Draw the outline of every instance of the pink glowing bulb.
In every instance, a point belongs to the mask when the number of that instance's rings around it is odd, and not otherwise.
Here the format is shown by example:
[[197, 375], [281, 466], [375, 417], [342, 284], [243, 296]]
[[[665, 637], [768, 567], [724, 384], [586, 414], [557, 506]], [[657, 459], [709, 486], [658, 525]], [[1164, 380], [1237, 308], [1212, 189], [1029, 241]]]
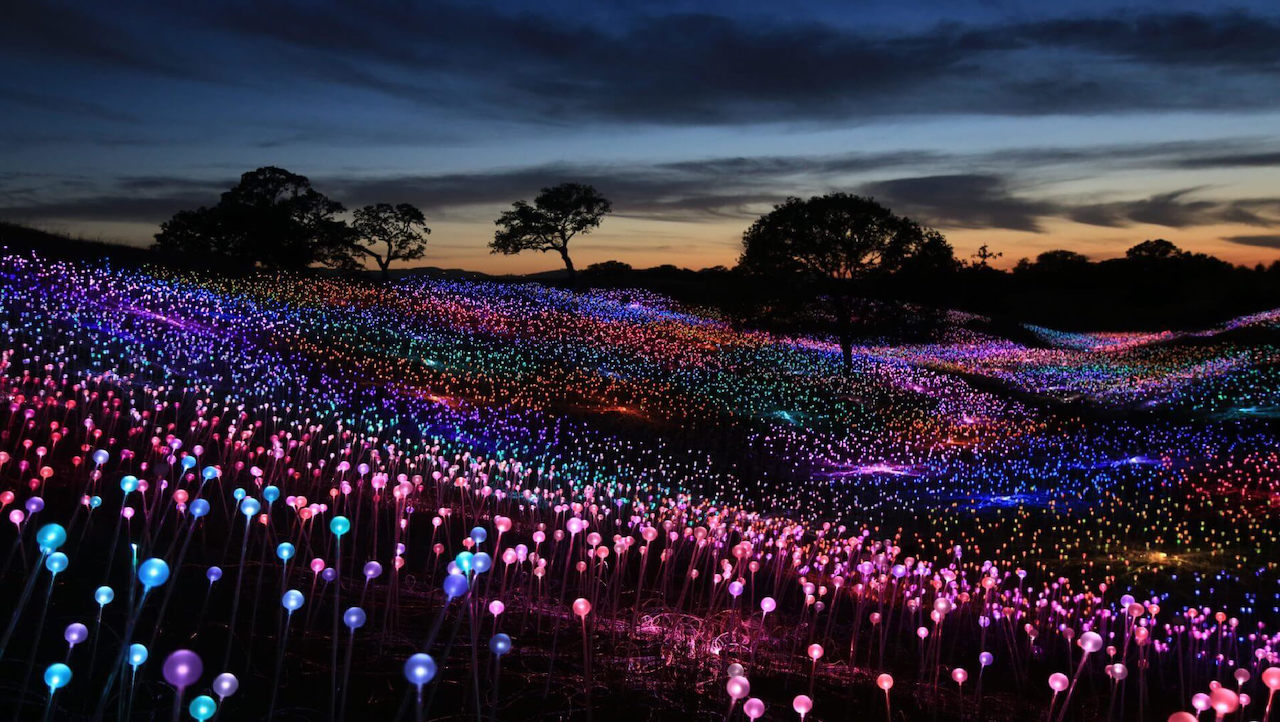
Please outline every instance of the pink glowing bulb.
[[762, 598], [759, 605], [764, 614], [772, 613], [776, 608], [776, 599], [767, 596]]
[[489, 603], [488, 609], [491, 614], [496, 617], [502, 614], [505, 610], [505, 606], [503, 602], [499, 600], [494, 600]]
[[809, 646], [807, 652], [808, 656], [816, 663], [824, 654], [824, 648], [819, 644], [816, 643]]
[[812, 710], [813, 704], [812, 700], [809, 696], [801, 694], [796, 696], [793, 700], [792, 704], [793, 710], [803, 719]]
[[1196, 716], [1182, 710], [1174, 713], [1168, 718], [1168, 722], [1196, 722]]
[[1219, 716], [1230, 714], [1236, 711], [1240, 704], [1240, 699], [1236, 692], [1230, 690], [1224, 687], [1220, 687], [1211, 694], [1210, 699], [1210, 705]]
[[1261, 677], [1264, 685], [1273, 693], [1280, 689], [1280, 667], [1270, 667], [1262, 672]]
[[744, 713], [749, 719], [754, 720], [758, 719], [764, 715], [765, 707], [763, 701], [758, 698], [750, 698], [744, 704], [743, 709]]
[[955, 668], [951, 673], [952, 678], [958, 685], [962, 685], [968, 678], [968, 672], [962, 668]]
[[1048, 680], [1049, 687], [1056, 693], [1064, 691], [1069, 687], [1069, 679], [1064, 673], [1053, 673]]
[[1196, 693], [1191, 700], [1193, 708], [1200, 712], [1207, 710], [1211, 706], [1210, 697], [1209, 695], [1202, 693]]
[[890, 674], [884, 673], [877, 676], [876, 683], [878, 687], [887, 693], [894, 685], [894, 679]]
[[573, 602], [572, 607], [575, 614], [585, 619], [585, 616], [590, 613], [592, 606], [590, 602], [584, 598], [578, 598]]
[[726, 690], [729, 695], [735, 702], [746, 698], [750, 692], [750, 684], [747, 678], [743, 676], [734, 676], [729, 679], [726, 684]]
[[1079, 646], [1083, 649], [1086, 654], [1098, 652], [1103, 647], [1103, 641], [1101, 636], [1095, 632], [1091, 631], [1084, 632], [1078, 641]]

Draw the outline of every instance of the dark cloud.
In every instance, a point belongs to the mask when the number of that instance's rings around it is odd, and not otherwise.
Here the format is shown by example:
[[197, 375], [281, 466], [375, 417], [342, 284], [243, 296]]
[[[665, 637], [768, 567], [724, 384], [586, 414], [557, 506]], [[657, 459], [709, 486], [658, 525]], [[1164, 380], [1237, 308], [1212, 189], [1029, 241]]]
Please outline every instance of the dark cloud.
[[[661, 221], [704, 222], [730, 220], [746, 223], [788, 195], [812, 195], [834, 190], [848, 190], [873, 196], [899, 212], [941, 229], [988, 228], [1041, 232], [1045, 219], [1062, 218], [1085, 224], [1110, 227], [1150, 224], [1176, 228], [1231, 223], [1266, 228], [1280, 226], [1280, 199], [1267, 197], [1227, 199], [1204, 198], [1196, 187], [1129, 200], [1098, 202], [1015, 191], [1025, 184], [1019, 171], [1033, 156], [1046, 162], [1083, 162], [1107, 149], [1039, 149], [997, 154], [951, 155], [934, 152], [857, 153], [822, 157], [791, 156], [729, 157], [661, 163], [620, 165], [560, 163], [462, 173], [383, 176], [319, 175], [310, 179], [319, 190], [352, 208], [375, 202], [408, 202], [420, 206], [436, 219], [486, 222], [516, 199], [532, 200], [541, 188], [569, 180], [592, 184], [613, 201], [616, 216]], [[119, 177], [107, 188], [39, 186], [23, 175], [0, 181], [0, 217], [14, 219], [128, 220], [158, 223], [180, 209], [215, 204], [220, 193], [235, 183], [235, 176], [212, 179], [149, 175]], [[1204, 147], [1184, 143], [1173, 149], [1163, 144], [1128, 149], [1128, 162], [1144, 165], [1168, 163], [1170, 159], [1203, 155]], [[919, 168], [982, 166], [985, 172], [902, 174]], [[858, 177], [889, 177], [871, 182], [849, 180]]]
[[905, 178], [877, 182], [864, 185], [860, 190], [900, 212], [935, 226], [946, 228], [996, 228], [1026, 231], [1040, 231], [1040, 218], [1058, 213], [1059, 209], [1049, 201], [1019, 197], [1010, 192], [1007, 180], [1001, 176], [978, 174], [953, 174]]
[[1262, 234], [1260, 235], [1240, 235], [1224, 237], [1223, 240], [1233, 243], [1255, 247], [1271, 248], [1280, 250], [1280, 234]]
[[1172, 161], [1171, 166], [1186, 169], [1199, 169], [1225, 167], [1261, 167], [1280, 166], [1280, 152], [1270, 151], [1251, 152], [1232, 153], [1183, 158]]
[[11, 54], [76, 61], [175, 78], [204, 79], [268, 89], [304, 81], [375, 92], [436, 111], [464, 111], [471, 117], [562, 123], [637, 121], [664, 124], [739, 124], [779, 121], [834, 121], [886, 115], [1091, 113], [1160, 109], [1275, 108], [1280, 102], [1280, 20], [1241, 11], [1101, 16], [981, 25], [942, 24], [923, 31], [876, 31], [821, 22], [696, 13], [615, 14], [607, 23], [557, 15], [554, 8], [527, 9], [491, 3], [300, 3], [278, 1], [185, 6], [182, 13], [131, 3], [101, 8], [98, 14], [63, 4], [22, 3], [0, 33]]
[[1144, 199], [1077, 205], [1066, 210], [1066, 217], [1076, 222], [1107, 227], [1120, 227], [1132, 224], [1149, 224], [1177, 228], [1224, 223], [1236, 223], [1269, 227], [1280, 221], [1266, 217], [1260, 212], [1276, 203], [1271, 199], [1255, 199], [1219, 200], [1197, 199], [1191, 197], [1199, 188], [1188, 188], [1154, 195]]
[[164, 194], [146, 195], [138, 193], [109, 194], [44, 201], [38, 201], [0, 206], [0, 219], [19, 222], [31, 222], [55, 220], [79, 220], [159, 223], [169, 218], [179, 210], [191, 209], [216, 203], [217, 196], [210, 197], [206, 194]]

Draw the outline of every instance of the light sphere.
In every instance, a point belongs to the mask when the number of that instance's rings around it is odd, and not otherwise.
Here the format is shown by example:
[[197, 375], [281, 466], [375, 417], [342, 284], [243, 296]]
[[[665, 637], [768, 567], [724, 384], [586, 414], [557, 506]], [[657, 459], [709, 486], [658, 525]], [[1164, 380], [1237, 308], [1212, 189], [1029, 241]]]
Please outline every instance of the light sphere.
[[283, 607], [291, 613], [302, 607], [305, 601], [305, 598], [302, 592], [296, 589], [289, 589], [282, 597], [281, 603]]
[[88, 636], [88, 628], [84, 624], [76, 622], [67, 626], [64, 631], [64, 639], [72, 646], [84, 641]]
[[763, 716], [765, 711], [765, 706], [762, 700], [758, 698], [750, 698], [744, 704], [743, 709], [744, 713], [749, 719], [754, 720]]
[[437, 673], [437, 666], [435, 661], [430, 655], [423, 653], [417, 653], [408, 658], [404, 666], [404, 673], [407, 680], [419, 687], [431, 681]]
[[346, 534], [350, 529], [350, 521], [344, 516], [335, 516], [331, 521], [329, 525], [330, 530], [335, 536], [340, 537]]
[[584, 598], [578, 598], [573, 602], [572, 607], [574, 613], [583, 618], [590, 613], [592, 606], [588, 600]]
[[214, 699], [206, 695], [199, 695], [192, 700], [188, 707], [188, 711], [192, 718], [200, 722], [204, 722], [213, 717], [217, 710], [217, 704]]
[[749, 695], [750, 691], [750, 683], [746, 677], [739, 675], [730, 678], [726, 684], [726, 691], [733, 700], [741, 700]]
[[343, 613], [343, 622], [352, 632], [364, 626], [368, 617], [361, 607], [350, 607]]
[[51, 523], [40, 528], [36, 535], [36, 540], [40, 551], [46, 554], [49, 554], [55, 551], [65, 543], [67, 537], [67, 533], [64, 527], [59, 524]]
[[894, 678], [889, 673], [882, 673], [877, 678], [876, 683], [879, 688], [887, 692], [894, 686]]
[[744, 667], [738, 663], [730, 663], [726, 669], [726, 674], [730, 677], [744, 676], [745, 671]]
[[792, 706], [794, 711], [798, 713], [802, 718], [812, 710], [813, 706], [812, 700], [809, 696], [801, 694], [796, 696], [793, 700]]
[[213, 691], [221, 698], [229, 697], [235, 694], [238, 689], [239, 684], [238, 679], [235, 675], [229, 672], [225, 672], [217, 676], [214, 680], [212, 686]]
[[115, 594], [113, 589], [108, 586], [100, 586], [95, 590], [94, 597], [95, 601], [101, 606], [105, 606], [113, 601]]
[[170, 576], [169, 566], [162, 558], [149, 558], [138, 567], [138, 579], [147, 590], [164, 584]]
[[1055, 693], [1065, 691], [1069, 685], [1069, 679], [1064, 673], [1053, 673], [1048, 679], [1048, 685]]
[[128, 661], [131, 666], [135, 668], [145, 663], [148, 658], [149, 654], [147, 647], [139, 643], [135, 643], [129, 646], [128, 655]]
[[1220, 687], [1210, 695], [1210, 705], [1217, 714], [1221, 715], [1225, 715], [1233, 713], [1237, 710], [1240, 704], [1240, 700], [1237, 693], [1224, 687]]
[[168, 683], [178, 689], [183, 690], [198, 681], [203, 672], [203, 664], [201, 658], [192, 650], [177, 650], [169, 655], [166, 659], [163, 666], [163, 676]]
[[1100, 651], [1103, 645], [1103, 640], [1101, 636], [1095, 632], [1088, 631], [1083, 633], [1079, 639], [1079, 646], [1087, 653], [1094, 653]]
[[72, 671], [66, 664], [60, 663], [55, 663], [47, 667], [44, 674], [44, 680], [46, 685], [50, 688], [51, 692], [66, 686], [70, 681], [72, 677]]

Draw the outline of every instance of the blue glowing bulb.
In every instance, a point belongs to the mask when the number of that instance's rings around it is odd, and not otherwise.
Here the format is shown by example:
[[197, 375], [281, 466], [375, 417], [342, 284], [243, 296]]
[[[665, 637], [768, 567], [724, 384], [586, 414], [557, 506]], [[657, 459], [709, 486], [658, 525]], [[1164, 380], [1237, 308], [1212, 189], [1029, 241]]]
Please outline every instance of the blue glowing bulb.
[[127, 495], [137, 490], [139, 486], [139, 481], [135, 476], [127, 475], [120, 480], [119, 485], [123, 492]]
[[459, 570], [466, 574], [471, 572], [473, 567], [472, 563], [474, 556], [471, 552], [463, 551], [456, 556], [454, 561]]
[[151, 558], [144, 561], [138, 568], [138, 578], [146, 590], [162, 585], [166, 582], [170, 574], [169, 565], [161, 558]]
[[287, 561], [293, 558], [296, 552], [294, 545], [288, 542], [283, 542], [277, 546], [276, 554], [279, 559], [283, 561]]
[[430, 655], [423, 653], [418, 653], [411, 656], [405, 663], [404, 672], [407, 680], [419, 687], [431, 681], [437, 673], [437, 666], [434, 660]]
[[204, 499], [197, 499], [190, 504], [190, 512], [194, 518], [201, 518], [207, 515], [210, 510], [210, 505], [208, 501]]
[[510, 651], [512, 646], [511, 638], [506, 633], [499, 633], [491, 637], [489, 644], [492, 653], [498, 656], [504, 655]]
[[350, 529], [350, 521], [344, 516], [335, 516], [331, 521], [329, 526], [331, 531], [335, 536], [340, 537], [346, 534]]
[[47, 667], [44, 676], [45, 683], [50, 688], [51, 693], [67, 685], [72, 677], [72, 671], [67, 665], [60, 663], [55, 663]]
[[105, 606], [113, 601], [115, 596], [114, 591], [110, 586], [101, 586], [95, 590], [94, 597], [95, 601], [101, 606]]
[[350, 607], [345, 612], [343, 616], [344, 624], [353, 632], [357, 629], [362, 627], [366, 622], [367, 616], [364, 610], [359, 607]]
[[69, 563], [68, 557], [63, 552], [55, 552], [47, 557], [45, 561], [45, 565], [48, 570], [55, 575], [66, 569]]
[[49, 554], [55, 551], [65, 543], [67, 536], [67, 532], [60, 524], [52, 523], [42, 526], [37, 533], [36, 538], [38, 546], [41, 552], [45, 554]]
[[206, 695], [200, 695], [193, 699], [188, 708], [188, 711], [192, 718], [200, 722], [204, 722], [213, 717], [217, 709], [217, 704], [212, 698]]
[[443, 583], [443, 588], [449, 601], [465, 594], [469, 586], [466, 577], [459, 575], [452, 575], [447, 575]]
[[143, 664], [147, 661], [149, 655], [147, 647], [139, 643], [130, 644], [128, 651], [128, 663], [135, 669]]
[[283, 594], [281, 602], [283, 607], [291, 613], [302, 607], [305, 601], [305, 596], [298, 590], [292, 589]]

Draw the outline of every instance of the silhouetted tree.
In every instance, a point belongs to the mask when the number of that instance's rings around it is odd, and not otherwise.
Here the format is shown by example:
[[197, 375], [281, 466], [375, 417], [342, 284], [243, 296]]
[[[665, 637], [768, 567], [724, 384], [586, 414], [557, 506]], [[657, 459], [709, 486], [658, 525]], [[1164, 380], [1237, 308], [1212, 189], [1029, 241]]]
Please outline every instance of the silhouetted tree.
[[795, 289], [818, 303], [821, 313], [829, 319], [833, 332], [841, 347], [846, 371], [852, 369], [852, 348], [857, 320], [875, 309], [866, 299], [882, 290], [892, 273], [911, 265], [926, 266], [940, 264], [955, 266], [951, 248], [940, 234], [897, 215], [870, 198], [838, 193], [808, 199], [790, 198], [753, 223], [743, 236], [743, 251], [738, 265], [748, 272], [774, 277], [782, 287]]
[[568, 251], [569, 242], [575, 235], [588, 233], [599, 226], [604, 216], [611, 211], [611, 203], [589, 185], [566, 183], [542, 189], [532, 206], [522, 200], [514, 203], [512, 209], [504, 212], [494, 223], [500, 227], [490, 244], [491, 252], [512, 255], [528, 250], [544, 252], [553, 251], [560, 253], [571, 281], [576, 280], [576, 272]]
[[274, 167], [265, 167], [243, 174], [237, 186], [223, 193], [217, 205], [192, 211], [181, 211], [163, 225], [155, 238], [154, 250], [171, 254], [200, 257], [228, 265], [260, 266], [278, 269], [301, 269], [316, 263], [338, 268], [355, 268], [351, 232], [346, 223], [334, 217], [344, 211], [343, 206], [313, 189], [308, 178]]
[[1025, 265], [1020, 261], [1019, 266], [1033, 271], [1054, 273], [1073, 272], [1078, 272], [1087, 268], [1089, 264], [1088, 256], [1072, 251], [1059, 249], [1043, 252], [1037, 256], [1035, 262]]
[[1179, 258], [1187, 254], [1171, 242], [1164, 239], [1153, 239], [1144, 241], [1126, 250], [1126, 258], [1133, 260], [1163, 260]]
[[610, 260], [591, 264], [584, 271], [596, 274], [617, 274], [631, 272], [633, 269], [631, 265], [621, 261], [615, 260]]
[[970, 257], [974, 259], [972, 266], [980, 268], [990, 268], [990, 261], [1003, 257], [1003, 252], [994, 252], [990, 250], [988, 244], [984, 244]]
[[389, 266], [393, 261], [421, 259], [425, 254], [427, 241], [425, 236], [431, 232], [425, 223], [425, 217], [421, 210], [410, 204], [404, 203], [395, 205], [380, 203], [365, 206], [355, 211], [352, 228], [359, 245], [353, 246], [358, 253], [373, 258], [381, 270], [383, 280], [389, 279]]

